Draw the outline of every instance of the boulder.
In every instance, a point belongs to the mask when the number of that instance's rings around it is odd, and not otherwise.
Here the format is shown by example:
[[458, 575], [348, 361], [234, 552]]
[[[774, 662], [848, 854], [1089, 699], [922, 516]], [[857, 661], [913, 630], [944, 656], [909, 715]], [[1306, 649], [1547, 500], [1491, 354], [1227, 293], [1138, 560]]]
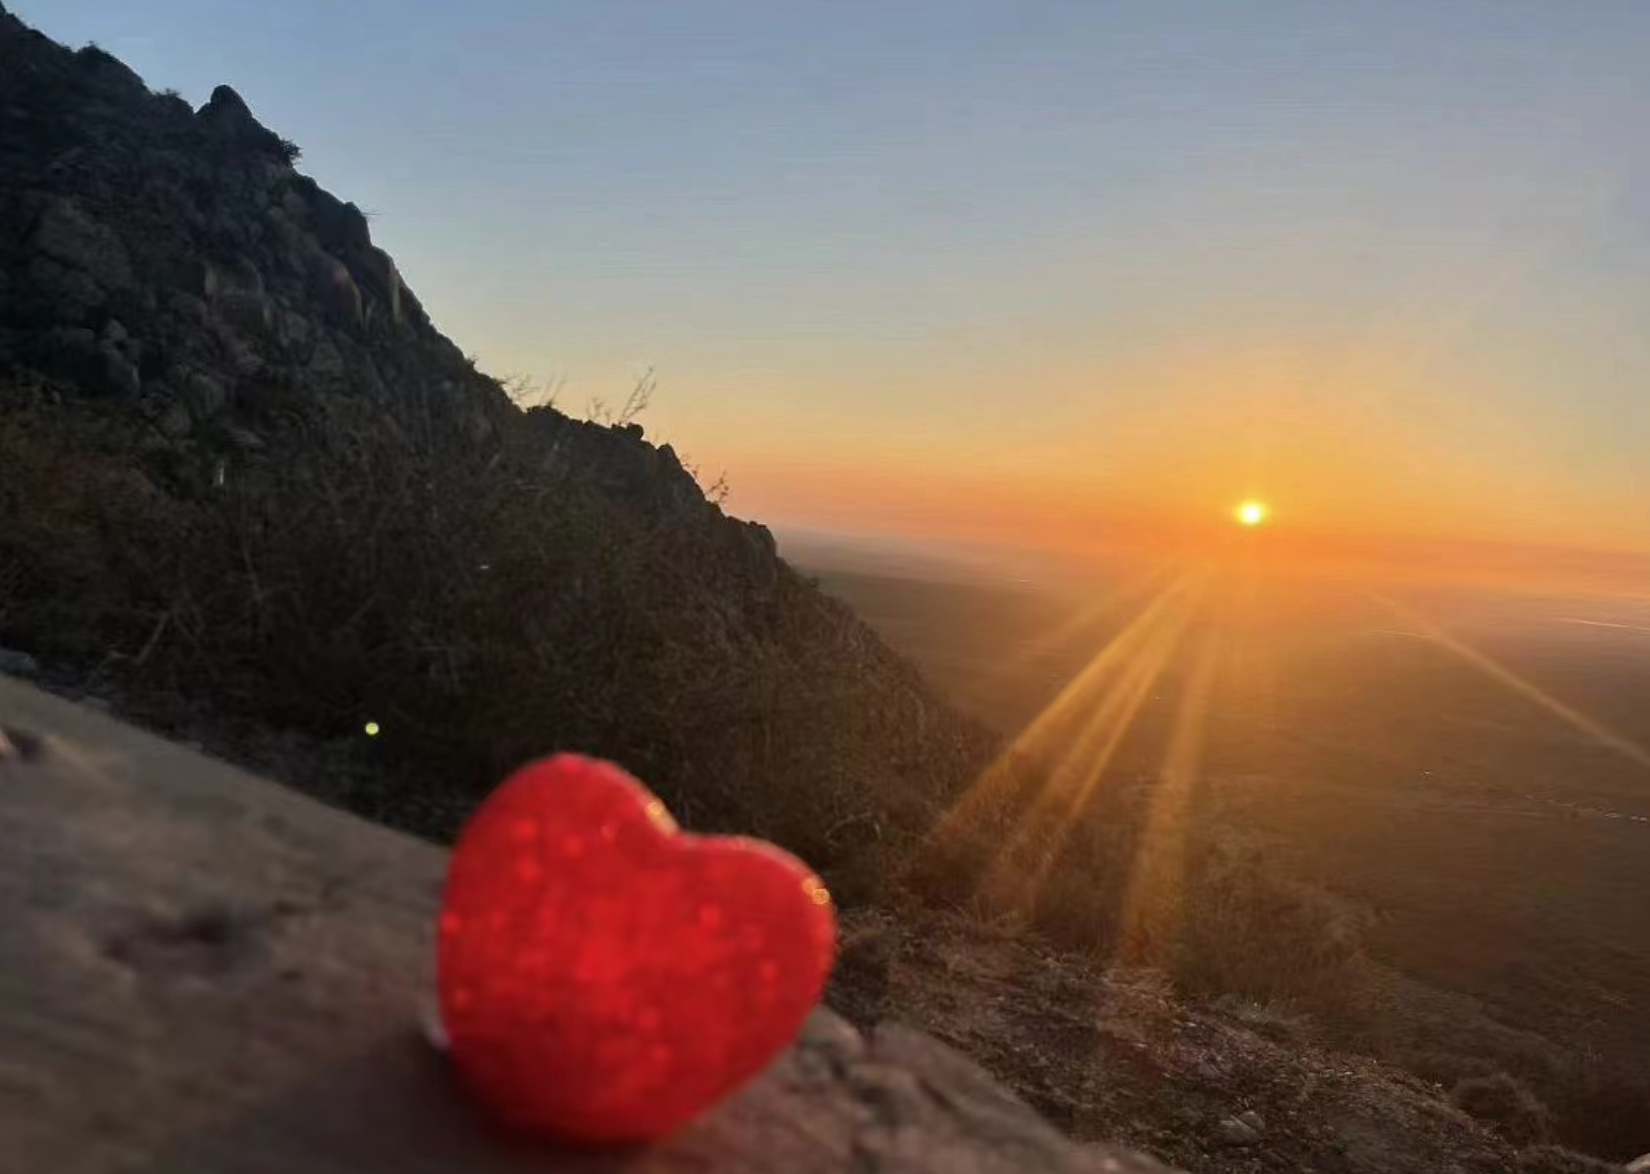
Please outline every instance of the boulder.
[[194, 371], [187, 376], [183, 384], [183, 395], [191, 416], [196, 421], [208, 420], [220, 413], [227, 405], [229, 400], [228, 390], [220, 380], [203, 371]]
[[39, 665], [35, 658], [26, 653], [0, 646], [0, 673], [20, 677], [33, 677], [39, 673]]
[[40, 322], [81, 323], [106, 302], [107, 294], [88, 273], [43, 255], [37, 255], [30, 260], [25, 276], [30, 295], [23, 307], [26, 316]]
[[572, 1151], [504, 1136], [464, 1097], [422, 1029], [433, 983], [430, 943], [446, 859], [440, 848], [373, 825], [14, 680], [0, 678], [0, 833], [0, 891], [9, 898], [0, 955], [9, 984], [0, 1011], [11, 1095], [0, 1099], [7, 1158], [18, 1170], [185, 1170], [201, 1174], [260, 1174], [275, 1170], [598, 1174], [1169, 1174], [1157, 1161], [1117, 1147], [1075, 1145], [961, 1054], [916, 1031], [888, 1024], [864, 1035], [831, 1011], [818, 1009], [793, 1047], [751, 1085], [666, 1141], [620, 1151]]
[[99, 348], [101, 363], [100, 382], [102, 389], [112, 394], [134, 397], [141, 391], [141, 379], [137, 368], [114, 342], [104, 341]]
[[132, 266], [127, 250], [116, 233], [83, 210], [76, 201], [66, 197], [52, 201], [41, 215], [29, 240], [29, 245], [37, 254], [82, 273], [104, 291], [127, 288], [133, 284]]
[[337, 321], [348, 328], [357, 330], [363, 325], [364, 317], [362, 295], [348, 267], [334, 257], [322, 252], [317, 259], [313, 270], [314, 280], [314, 291], [322, 307]]

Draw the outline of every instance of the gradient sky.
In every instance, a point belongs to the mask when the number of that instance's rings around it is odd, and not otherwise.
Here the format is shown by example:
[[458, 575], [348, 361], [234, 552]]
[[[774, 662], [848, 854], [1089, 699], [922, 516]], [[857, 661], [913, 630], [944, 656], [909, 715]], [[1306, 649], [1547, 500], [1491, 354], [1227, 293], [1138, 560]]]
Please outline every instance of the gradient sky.
[[92, 40], [196, 103], [227, 80], [266, 124], [303, 145], [305, 171], [375, 214], [374, 230], [441, 327], [492, 372], [565, 380], [563, 407], [622, 398], [635, 371], [656, 367], [661, 390], [644, 423], [711, 474], [726, 470], [736, 512], [780, 525], [1060, 543], [1215, 516], [1246, 494], [1269, 499], [1280, 526], [1565, 541], [1650, 550], [1650, 4], [1637, 0], [1440, 0], [1106, 3], [910, 2], [407, 0], [7, 0], [23, 18], [70, 45]]

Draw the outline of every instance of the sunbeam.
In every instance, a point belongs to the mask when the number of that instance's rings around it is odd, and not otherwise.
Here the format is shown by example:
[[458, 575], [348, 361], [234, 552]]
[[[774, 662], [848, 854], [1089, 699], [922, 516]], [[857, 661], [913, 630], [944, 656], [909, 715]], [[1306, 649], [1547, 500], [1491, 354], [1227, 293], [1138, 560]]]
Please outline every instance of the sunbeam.
[[1059, 859], [1073, 825], [1079, 820], [1159, 677], [1172, 658], [1196, 606], [1196, 594], [1185, 597], [1183, 606], [1167, 612], [1152, 631], [1141, 638], [1140, 645], [1100, 701], [1075, 743], [1059, 759], [1050, 772], [1049, 781], [1016, 825], [998, 854], [982, 888], [997, 903], [1027, 908], [1035, 899]]
[[1108, 675], [1128, 663], [1170, 609], [1190, 591], [1198, 576], [1186, 571], [1169, 583], [1119, 632], [1093, 658], [982, 773], [940, 821], [928, 838], [928, 848], [943, 847], [960, 835], [973, 835], [1000, 813], [995, 811], [1013, 798], [1027, 760], [1056, 744], [1071, 724], [1094, 712], [1105, 696], [1100, 692]]
[[1181, 692], [1174, 727], [1150, 800], [1122, 906], [1120, 952], [1123, 960], [1131, 964], [1166, 966], [1184, 895], [1186, 843], [1191, 802], [1199, 774], [1222, 647], [1223, 632], [1209, 628], [1199, 642]]
[[1483, 653], [1460, 641], [1427, 619], [1382, 594], [1369, 592], [1370, 596], [1400, 618], [1416, 627], [1424, 638], [1455, 655], [1493, 680], [1600, 744], [1650, 771], [1650, 752], [1552, 695]]

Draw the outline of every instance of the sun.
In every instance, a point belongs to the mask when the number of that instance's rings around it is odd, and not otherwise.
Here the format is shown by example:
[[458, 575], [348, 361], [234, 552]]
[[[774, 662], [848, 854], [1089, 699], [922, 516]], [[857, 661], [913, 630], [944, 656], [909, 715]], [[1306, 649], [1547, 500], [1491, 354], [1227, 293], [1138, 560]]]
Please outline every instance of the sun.
[[1248, 527], [1256, 527], [1266, 520], [1269, 511], [1265, 504], [1255, 500], [1248, 500], [1239, 505], [1236, 509], [1235, 514], [1237, 521], [1241, 524]]

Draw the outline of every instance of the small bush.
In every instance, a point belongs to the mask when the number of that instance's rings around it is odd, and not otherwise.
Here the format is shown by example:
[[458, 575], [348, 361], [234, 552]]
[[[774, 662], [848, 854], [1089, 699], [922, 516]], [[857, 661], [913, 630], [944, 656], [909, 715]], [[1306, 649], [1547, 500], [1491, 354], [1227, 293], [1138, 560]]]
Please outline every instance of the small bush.
[[1488, 1125], [1516, 1144], [1528, 1144], [1544, 1141], [1549, 1131], [1549, 1111], [1528, 1088], [1503, 1071], [1488, 1075], [1463, 1079], [1451, 1090], [1450, 1099], [1457, 1108]]

